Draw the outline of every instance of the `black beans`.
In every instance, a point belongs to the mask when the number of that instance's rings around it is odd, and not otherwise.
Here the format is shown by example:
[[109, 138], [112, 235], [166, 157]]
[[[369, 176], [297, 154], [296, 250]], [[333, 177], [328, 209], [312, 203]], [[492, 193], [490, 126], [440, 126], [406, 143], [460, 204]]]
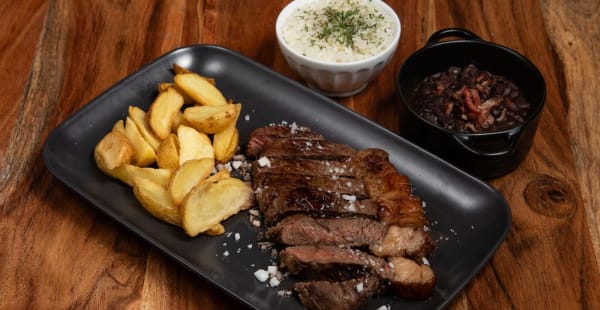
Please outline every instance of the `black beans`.
[[487, 132], [505, 130], [516, 126], [523, 122], [530, 113], [531, 105], [521, 94], [517, 85], [503, 76], [495, 75], [487, 71], [479, 70], [475, 65], [471, 64], [465, 67], [450, 67], [444, 72], [438, 72], [426, 78], [418, 84], [409, 97], [409, 104], [425, 119], [442, 127], [460, 132]]

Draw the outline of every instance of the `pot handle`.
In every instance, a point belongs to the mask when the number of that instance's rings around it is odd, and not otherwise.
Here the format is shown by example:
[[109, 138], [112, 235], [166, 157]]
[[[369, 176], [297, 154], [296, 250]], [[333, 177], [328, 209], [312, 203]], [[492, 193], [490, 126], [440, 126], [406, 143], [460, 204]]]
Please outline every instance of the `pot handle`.
[[438, 42], [439, 41], [444, 38], [453, 36], [457, 37], [461, 37], [466, 39], [477, 40], [481, 40], [481, 38], [472, 32], [468, 30], [461, 28], [445, 28], [447, 29], [442, 29], [432, 34], [426, 44], [426, 45]]
[[515, 132], [517, 133], [507, 135], [508, 141], [507, 145], [496, 150], [481, 150], [476, 147], [476, 142], [472, 141], [472, 139], [467, 136], [453, 135], [452, 138], [467, 150], [477, 156], [484, 157], [497, 157], [504, 156], [508, 154], [514, 150], [519, 139], [521, 132]]

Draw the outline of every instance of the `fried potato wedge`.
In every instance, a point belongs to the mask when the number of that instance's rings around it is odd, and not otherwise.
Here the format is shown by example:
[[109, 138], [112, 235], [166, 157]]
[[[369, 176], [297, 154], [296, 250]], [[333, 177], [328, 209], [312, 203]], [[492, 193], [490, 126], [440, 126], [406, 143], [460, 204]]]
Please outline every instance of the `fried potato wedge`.
[[221, 224], [220, 223], [210, 228], [204, 232], [206, 235], [213, 236], [217, 236], [223, 234], [225, 231], [225, 227]]
[[169, 134], [169, 136], [161, 142], [157, 150], [156, 159], [157, 164], [159, 168], [175, 170], [179, 167], [179, 144], [177, 136], [174, 134]]
[[120, 180], [129, 186], [133, 186], [134, 179], [137, 177], [148, 179], [161, 186], [166, 190], [172, 175], [172, 171], [168, 169], [153, 168], [147, 167], [142, 168], [134, 165], [129, 164], [125, 164], [109, 171], [108, 174]]
[[117, 131], [123, 134], [125, 134], [125, 124], [123, 120], [121, 119], [120, 118], [113, 126], [112, 131]]
[[224, 130], [225, 129], [235, 123], [237, 112], [236, 104], [225, 104], [227, 105], [215, 106], [195, 106], [185, 109], [183, 113], [184, 118], [190, 126], [201, 132], [209, 134], [214, 134]]
[[226, 105], [227, 101], [219, 89], [218, 89], [205, 78], [195, 73], [185, 73], [175, 74], [174, 81], [176, 85], [199, 104], [213, 106]]
[[234, 104], [236, 111], [235, 117], [233, 122], [229, 126], [223, 130], [214, 134], [213, 139], [213, 147], [215, 154], [215, 158], [219, 163], [223, 163], [229, 161], [234, 155], [237, 149], [239, 142], [239, 133], [236, 126], [242, 107], [240, 103]]
[[195, 187], [188, 195], [181, 206], [182, 221], [182, 225], [187, 234], [193, 237], [208, 230], [231, 216], [248, 207], [252, 202], [252, 189], [244, 182], [236, 178], [228, 178], [212, 183], [206, 183], [200, 186]]
[[[190, 73], [194, 73], [194, 72], [186, 68], [180, 66], [176, 64], [173, 65], [173, 70], [175, 74]], [[200, 75], [201, 77], [205, 79], [210, 83], [214, 85], [216, 85], [216, 82], [214, 78], [210, 78], [205, 76]]]
[[184, 100], [184, 104], [193, 104], [196, 102], [190, 97], [174, 83], [168, 82], [163, 82], [158, 84], [157, 88], [159, 92], [160, 93], [164, 92], [168, 90], [168, 88], [173, 88], [182, 96]]
[[156, 159], [156, 153], [154, 149], [144, 138], [141, 133], [137, 126], [131, 117], [127, 117], [125, 123], [125, 134], [131, 143], [133, 147], [134, 151], [132, 161], [132, 163], [140, 167], [144, 167], [150, 165], [154, 163]]
[[174, 88], [170, 87], [165, 91], [159, 94], [150, 106], [148, 110], [149, 125], [159, 139], [165, 139], [171, 131], [171, 127], [178, 110], [179, 112], [184, 103], [184, 99]]
[[216, 173], [201, 181], [198, 185], [198, 186], [202, 185], [206, 183], [213, 183], [231, 177], [229, 170], [225, 169], [221, 169], [223, 170], [220, 170]]
[[171, 128], [171, 132], [174, 133], [176, 133], [178, 128], [180, 125], [184, 125], [189, 126], [189, 125], [183, 116], [183, 112], [182, 111], [178, 111], [175, 116], [172, 122]]
[[196, 159], [187, 161], [177, 169], [176, 169], [171, 178], [169, 183], [168, 190], [175, 205], [177, 206], [181, 204], [185, 197], [191, 190], [194, 187], [210, 175], [214, 167], [214, 159], [210, 158], [204, 158], [200, 159]]
[[94, 150], [94, 158], [97, 165], [103, 172], [107, 173], [113, 169], [131, 162], [134, 151], [133, 146], [127, 137], [122, 133], [118, 131], [111, 131], [103, 137], [101, 141], [96, 146]]
[[216, 161], [220, 163], [225, 163], [232, 159], [236, 152], [239, 142], [239, 134], [238, 130], [235, 126], [231, 126], [213, 136], [213, 147]]
[[155, 151], [157, 150], [162, 140], [158, 138], [150, 127], [149, 125], [147, 116], [145, 111], [140, 108], [136, 106], [129, 106], [128, 111], [128, 115], [134, 122], [137, 126], [142, 136]]
[[179, 143], [179, 164], [182, 165], [188, 160], [205, 158], [214, 158], [214, 153], [212, 143], [209, 137], [204, 133], [202, 133], [191, 127], [180, 125], [177, 131], [177, 135]]
[[168, 223], [178, 226], [181, 226], [181, 217], [179, 209], [174, 204], [168, 191], [162, 186], [148, 179], [139, 177], [135, 177], [133, 181], [133, 193], [144, 209], [157, 218]]

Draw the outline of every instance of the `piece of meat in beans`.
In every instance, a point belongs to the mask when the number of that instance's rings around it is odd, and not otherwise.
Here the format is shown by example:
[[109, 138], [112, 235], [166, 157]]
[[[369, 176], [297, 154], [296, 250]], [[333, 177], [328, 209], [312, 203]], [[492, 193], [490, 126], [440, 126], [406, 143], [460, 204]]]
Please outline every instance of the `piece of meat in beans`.
[[475, 65], [471, 64], [465, 67], [450, 67], [447, 71], [435, 73], [421, 81], [409, 97], [409, 103], [421, 117], [444, 128], [461, 132], [487, 132], [504, 130], [515, 127], [524, 121], [530, 112], [531, 105], [522, 95], [517, 85], [503, 76], [493, 74], [487, 71], [479, 70]]

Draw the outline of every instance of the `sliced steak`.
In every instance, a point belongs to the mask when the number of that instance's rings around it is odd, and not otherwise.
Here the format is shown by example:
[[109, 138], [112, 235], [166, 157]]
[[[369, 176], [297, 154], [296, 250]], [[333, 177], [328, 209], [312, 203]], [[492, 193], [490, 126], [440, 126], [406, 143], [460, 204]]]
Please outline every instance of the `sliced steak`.
[[314, 132], [309, 127], [290, 125], [274, 125], [272, 126], [268, 126], [255, 129], [251, 134], [248, 142], [246, 146], [246, 155], [252, 158], [255, 158], [259, 156], [263, 149], [267, 148], [275, 140], [283, 138], [293, 139], [314, 140], [325, 140], [323, 136]]
[[[372, 218], [376, 218], [379, 212], [379, 208], [376, 202], [370, 199], [360, 200], [354, 200], [349, 197], [325, 192], [309, 187], [299, 187], [289, 189], [285, 191], [269, 194], [262, 194], [258, 204], [265, 203], [265, 199], [269, 199], [268, 207], [261, 206], [266, 226], [271, 226], [275, 224], [280, 220], [287, 216], [300, 213], [320, 217], [350, 217], [359, 216]], [[268, 188], [262, 191], [269, 191]]]
[[360, 278], [337, 282], [333, 281], [316, 281], [300, 282], [296, 283], [294, 287], [303, 305], [309, 309], [314, 310], [348, 310], [357, 309], [368, 301], [372, 297], [378, 294], [381, 287], [381, 282], [379, 278], [374, 276], [368, 276]]
[[292, 175], [317, 176], [357, 177], [357, 173], [353, 167], [351, 161], [335, 161], [325, 160], [303, 159], [294, 159], [290, 158], [286, 159], [276, 158], [269, 158], [268, 165], [262, 165], [256, 162], [252, 165], [252, 175], [255, 177], [261, 174], [279, 174]]
[[[366, 218], [336, 218], [332, 219], [324, 218], [315, 218], [305, 215], [292, 215], [282, 220], [275, 226], [268, 229], [265, 236], [270, 240], [286, 245], [331, 245], [351, 247], [363, 247], [376, 244], [381, 245], [386, 230], [386, 226], [375, 220]], [[382, 246], [380, 252], [385, 252]]]
[[263, 149], [259, 156], [262, 156], [270, 158], [289, 158], [293, 159], [297, 158], [310, 159], [343, 161], [349, 159], [356, 153], [356, 150], [347, 145], [335, 143], [325, 140], [284, 139], [277, 139], [272, 141], [268, 147]]
[[294, 174], [271, 174], [265, 173], [256, 175], [253, 180], [253, 185], [254, 189], [294, 187], [303, 187], [308, 186], [323, 191], [332, 193], [352, 195], [359, 199], [364, 199], [368, 197], [365, 188], [364, 182], [360, 179], [344, 177], [320, 176], [310, 176]]
[[395, 256], [422, 258], [430, 253], [433, 249], [433, 244], [429, 234], [420, 227], [402, 227], [395, 225], [390, 225], [387, 229], [383, 238], [378, 242], [372, 243], [369, 248], [370, 252], [376, 256], [383, 257], [397, 257]]
[[412, 260], [401, 257], [394, 257], [389, 260], [390, 265], [392, 265], [394, 274], [390, 284], [391, 291], [398, 296], [411, 299], [426, 299], [432, 295], [435, 284], [436, 278], [434, 273], [430, 266], [423, 264], [419, 264]]
[[305, 279], [341, 281], [352, 279], [368, 275], [376, 275], [383, 279], [391, 279], [393, 276], [393, 270], [384, 259], [370, 255], [362, 251], [334, 246], [292, 246], [286, 248], [280, 252], [281, 261], [287, 268], [290, 273], [301, 277]]
[[421, 227], [426, 226], [428, 222], [423, 210], [422, 200], [418, 197], [404, 191], [393, 191], [381, 195], [377, 197], [377, 203], [380, 207], [378, 217], [380, 221], [389, 224], [395, 224], [399, 226], [410, 226]]

